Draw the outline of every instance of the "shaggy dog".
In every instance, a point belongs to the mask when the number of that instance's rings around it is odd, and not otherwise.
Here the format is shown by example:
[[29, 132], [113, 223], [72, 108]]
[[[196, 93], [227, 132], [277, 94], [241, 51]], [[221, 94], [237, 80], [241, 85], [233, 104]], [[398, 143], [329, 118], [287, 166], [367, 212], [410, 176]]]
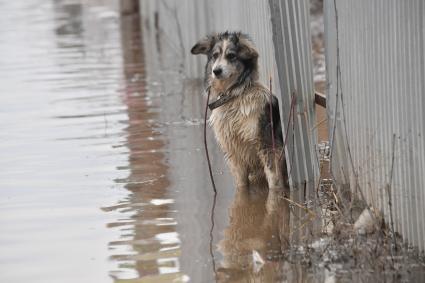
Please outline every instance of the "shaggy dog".
[[285, 157], [279, 158], [283, 145], [278, 102], [275, 96], [271, 95], [268, 89], [258, 82], [258, 53], [252, 42], [247, 35], [237, 32], [226, 32], [224, 33], [210, 35], [196, 43], [191, 50], [191, 54], [205, 54], [208, 59], [205, 70], [206, 89], [214, 101], [209, 106], [212, 111], [209, 121], [212, 126], [217, 140], [227, 159], [238, 187], [248, 187], [250, 182], [257, 182], [265, 179], [270, 189], [278, 189], [287, 188], [287, 178]]

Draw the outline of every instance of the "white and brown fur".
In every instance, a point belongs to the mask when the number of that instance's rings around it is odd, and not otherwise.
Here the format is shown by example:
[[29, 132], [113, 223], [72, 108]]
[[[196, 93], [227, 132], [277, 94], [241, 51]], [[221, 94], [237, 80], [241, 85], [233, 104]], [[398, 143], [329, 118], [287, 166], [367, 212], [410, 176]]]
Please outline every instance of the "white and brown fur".
[[[216, 138], [228, 161], [231, 171], [235, 178], [238, 187], [248, 187], [249, 183], [259, 181], [265, 177], [269, 188], [274, 189], [287, 188], [287, 178], [285, 157], [278, 159], [283, 145], [278, 103], [276, 96], [271, 96], [269, 90], [258, 81], [258, 53], [251, 40], [245, 34], [233, 32], [210, 35], [196, 43], [191, 50], [191, 54], [203, 54], [208, 56], [205, 72], [206, 86], [213, 101], [224, 95], [235, 96], [230, 101], [213, 110], [209, 120], [213, 128]], [[272, 136], [271, 118], [273, 119], [274, 131]], [[270, 116], [270, 107], [273, 111]], [[275, 142], [271, 141], [274, 135]], [[275, 147], [273, 152], [273, 143]]]

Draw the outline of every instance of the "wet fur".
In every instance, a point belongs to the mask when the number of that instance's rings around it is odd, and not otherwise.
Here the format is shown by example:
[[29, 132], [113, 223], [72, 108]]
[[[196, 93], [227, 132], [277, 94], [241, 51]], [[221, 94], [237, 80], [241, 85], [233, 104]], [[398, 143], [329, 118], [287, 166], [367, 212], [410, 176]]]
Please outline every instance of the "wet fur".
[[[246, 34], [226, 32], [224, 33], [210, 35], [198, 42], [191, 50], [192, 54], [202, 54], [207, 55], [208, 59], [205, 70], [205, 81], [207, 89], [209, 89], [212, 101], [222, 94], [236, 97], [229, 102], [213, 110], [209, 120], [215, 134], [216, 138], [228, 161], [231, 171], [235, 178], [238, 187], [247, 187], [250, 182], [260, 182], [265, 179], [268, 184], [269, 188], [279, 188], [287, 187], [287, 180], [285, 158], [278, 159], [283, 145], [282, 132], [280, 122], [278, 102], [274, 95], [271, 99], [269, 90], [258, 82], [258, 53], [252, 42]], [[274, 125], [275, 151], [273, 153], [273, 145], [270, 118], [270, 100], [272, 100], [272, 117]], [[212, 72], [218, 68], [223, 68], [222, 77], [217, 76]]]

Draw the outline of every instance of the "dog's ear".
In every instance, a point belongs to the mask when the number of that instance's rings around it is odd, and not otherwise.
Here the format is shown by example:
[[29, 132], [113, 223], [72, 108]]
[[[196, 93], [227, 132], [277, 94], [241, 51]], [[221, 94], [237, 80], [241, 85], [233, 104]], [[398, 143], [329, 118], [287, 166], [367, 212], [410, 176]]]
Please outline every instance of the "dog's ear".
[[243, 36], [242, 35], [239, 39], [239, 47], [240, 45], [239, 57], [244, 60], [253, 60], [257, 59], [259, 55], [258, 52], [251, 41], [247, 38]]
[[210, 35], [206, 37], [197, 42], [192, 48], [191, 51], [191, 53], [195, 55], [199, 54], [203, 54], [207, 55], [210, 51], [214, 44], [216, 40], [216, 36], [214, 35]]

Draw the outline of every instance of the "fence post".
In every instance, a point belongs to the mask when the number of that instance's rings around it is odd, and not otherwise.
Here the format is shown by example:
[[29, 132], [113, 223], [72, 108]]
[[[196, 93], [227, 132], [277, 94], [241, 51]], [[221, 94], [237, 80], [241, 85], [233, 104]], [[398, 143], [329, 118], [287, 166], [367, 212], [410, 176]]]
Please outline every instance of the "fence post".
[[[302, 204], [307, 200], [313, 200], [319, 176], [319, 166], [315, 148], [317, 140], [317, 133], [315, 127], [315, 112], [310, 30], [309, 9], [309, 0], [269, 0], [273, 35], [273, 40], [277, 65], [279, 82], [281, 91], [280, 98], [282, 113], [282, 123], [285, 134], [289, 119], [288, 139], [286, 150], [286, 156], [288, 167], [290, 173], [291, 199]], [[292, 96], [296, 97], [292, 120], [290, 120]]]
[[125, 15], [126, 14], [140, 13], [139, 12], [139, 0], [121, 0], [120, 2], [120, 6], [121, 14]]

